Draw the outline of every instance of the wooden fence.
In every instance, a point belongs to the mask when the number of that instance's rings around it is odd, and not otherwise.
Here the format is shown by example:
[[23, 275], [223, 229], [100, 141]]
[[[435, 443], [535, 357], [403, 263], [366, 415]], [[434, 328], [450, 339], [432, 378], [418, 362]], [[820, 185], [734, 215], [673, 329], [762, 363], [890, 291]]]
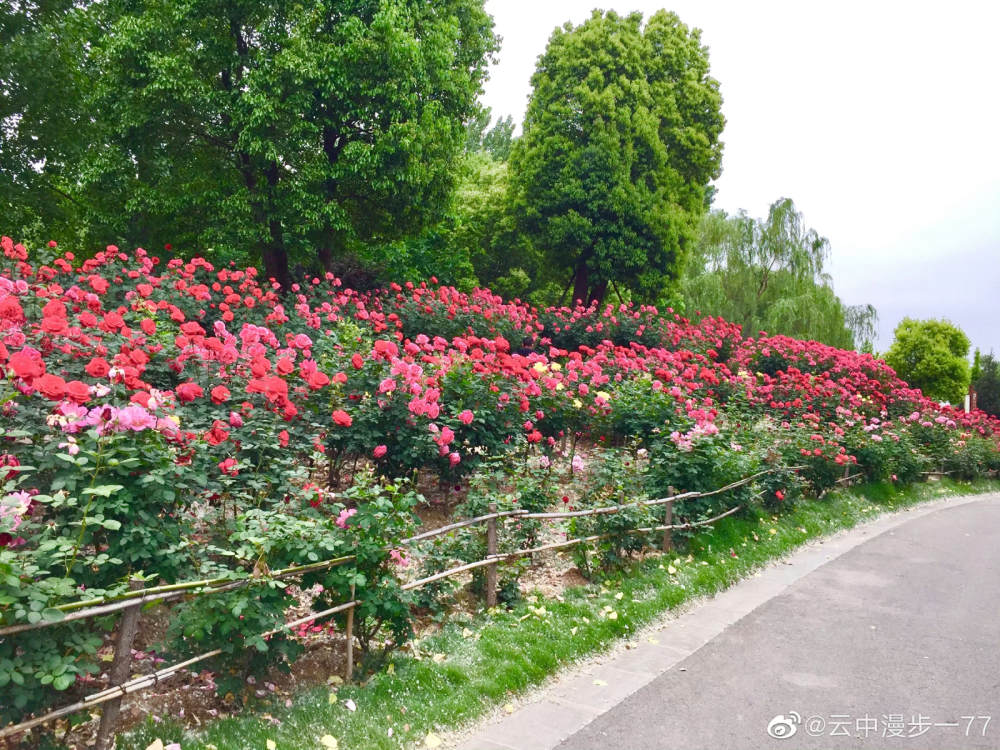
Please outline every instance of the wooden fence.
[[[400, 589], [407, 591], [477, 568], [488, 566], [485, 599], [488, 607], [496, 606], [497, 563], [523, 556], [589, 543], [623, 533], [634, 534], [664, 532], [662, 547], [665, 552], [672, 547], [671, 531], [706, 526], [740, 510], [740, 505], [703, 521], [672, 524], [672, 505], [678, 500], [716, 495], [746, 484], [763, 475], [780, 469], [769, 469], [709, 492], [688, 492], [676, 495], [670, 487], [667, 497], [580, 511], [531, 513], [522, 510], [498, 512], [493, 504], [488, 514], [437, 528], [400, 541], [396, 546], [413, 544], [466, 527], [485, 523], [487, 527], [487, 557], [405, 584]], [[106, 750], [112, 746], [115, 727], [122, 699], [129, 694], [155, 686], [194, 665], [220, 655], [223, 649], [213, 650], [143, 676], [129, 679], [133, 643], [141, 610], [144, 606], [185, 597], [208, 595], [244, 587], [255, 579], [217, 578], [138, 589], [139, 581], [132, 581], [132, 591], [113, 597], [102, 597], [59, 605], [52, 608], [67, 614], [58, 621], [44, 620], [0, 627], [0, 637], [121, 611], [108, 687], [82, 700], [21, 723], [0, 729], [0, 738], [8, 737], [56, 719], [104, 704], [96, 745], [97, 750]], [[626, 508], [665, 505], [665, 524], [567, 540], [502, 554], [498, 554], [498, 520], [508, 518], [556, 520], [617, 513]], [[345, 679], [350, 681], [353, 671], [353, 615], [357, 602], [352, 584], [350, 601], [284, 624], [262, 635], [268, 637], [341, 612], [347, 611]], [[330, 560], [273, 571], [268, 578], [282, 579], [339, 566], [355, 560], [355, 556], [343, 556]]]

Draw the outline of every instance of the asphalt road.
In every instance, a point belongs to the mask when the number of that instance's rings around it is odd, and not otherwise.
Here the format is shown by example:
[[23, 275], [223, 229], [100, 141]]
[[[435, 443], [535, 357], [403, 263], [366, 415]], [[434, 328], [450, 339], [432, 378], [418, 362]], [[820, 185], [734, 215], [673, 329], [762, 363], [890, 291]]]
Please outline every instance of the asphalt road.
[[[752, 748], [844, 749], [849, 748], [1000, 748], [1000, 497], [994, 497], [916, 518], [857, 547], [807, 575], [559, 745], [568, 750], [729, 750]], [[780, 715], [771, 732], [788, 736], [776, 739], [768, 733], [769, 724]]]

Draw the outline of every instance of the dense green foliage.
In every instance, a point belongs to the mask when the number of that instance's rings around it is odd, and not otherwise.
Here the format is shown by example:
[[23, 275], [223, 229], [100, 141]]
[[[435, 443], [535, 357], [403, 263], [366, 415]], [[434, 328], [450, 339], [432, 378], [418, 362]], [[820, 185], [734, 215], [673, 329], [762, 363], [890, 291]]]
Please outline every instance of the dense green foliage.
[[624, 285], [645, 300], [655, 301], [679, 272], [681, 260], [696, 231], [697, 219], [705, 209], [708, 183], [720, 175], [722, 144], [719, 139], [724, 123], [718, 82], [709, 76], [708, 52], [697, 30], [689, 30], [676, 15], [660, 10], [644, 24], [640, 13], [625, 16], [597, 11], [578, 28], [569, 24], [554, 32], [532, 78], [533, 91], [520, 137], [511, 154], [513, 205], [520, 226], [543, 256], [547, 276], [573, 292], [573, 300], [602, 300], [610, 285]]
[[783, 197], [771, 205], [767, 219], [754, 219], [743, 211], [731, 216], [715, 210], [703, 218], [699, 242], [688, 260], [682, 283], [683, 297], [689, 312], [698, 310], [741, 324], [745, 335], [754, 335], [761, 330], [849, 349], [862, 344], [870, 351], [877, 321], [876, 311], [870, 306], [846, 306], [834, 292], [829, 275], [824, 272], [824, 263], [830, 252], [829, 241], [814, 230], [805, 228], [792, 200]]
[[0, 133], [5, 178], [0, 203], [22, 226], [42, 221], [65, 241], [72, 225], [89, 246], [107, 242], [158, 247], [171, 242], [181, 254], [210, 247], [215, 259], [262, 258], [267, 276], [290, 285], [290, 264], [325, 265], [359, 243], [410, 235], [439, 218], [450, 200], [455, 159], [467, 138], [465, 121], [477, 111], [476, 100], [498, 42], [481, 0], [384, 0], [310, 0], [304, 4], [267, 0], [171, 2], [114, 0], [34, 11], [18, 24], [18, 10], [6, 10], [2, 30], [7, 50], [0, 78], [13, 91], [0, 114], [6, 126]]
[[885, 356], [886, 363], [895, 370], [898, 376], [933, 399], [958, 405], [962, 404], [971, 378], [967, 358], [971, 342], [963, 331], [949, 321], [932, 319], [922, 320], [904, 318], [895, 330], [893, 343]]

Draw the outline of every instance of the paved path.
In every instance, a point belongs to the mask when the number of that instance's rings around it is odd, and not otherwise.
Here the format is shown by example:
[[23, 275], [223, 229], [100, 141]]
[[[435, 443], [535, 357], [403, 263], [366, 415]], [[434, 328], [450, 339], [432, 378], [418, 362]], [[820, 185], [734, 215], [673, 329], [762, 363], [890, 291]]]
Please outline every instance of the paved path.
[[[1000, 748], [1000, 495], [947, 500], [884, 519], [800, 551], [789, 560], [733, 588], [663, 628], [655, 645], [643, 642], [637, 648], [554, 685], [543, 698], [486, 729], [463, 746], [467, 750], [542, 750], [555, 747], [578, 750], [723, 750], [739, 748]], [[772, 733], [795, 727], [794, 735], [778, 740], [768, 735], [768, 724], [782, 714]]]

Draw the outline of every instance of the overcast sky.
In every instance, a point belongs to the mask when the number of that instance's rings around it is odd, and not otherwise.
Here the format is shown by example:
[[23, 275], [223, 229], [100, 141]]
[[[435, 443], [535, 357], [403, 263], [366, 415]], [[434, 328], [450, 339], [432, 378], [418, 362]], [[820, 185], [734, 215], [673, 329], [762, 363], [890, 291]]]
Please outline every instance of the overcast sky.
[[[596, 6], [626, 13], [637, 9], [647, 16], [664, 6], [701, 31], [709, 48], [713, 76], [721, 82], [725, 116], [723, 172], [715, 205], [730, 212], [743, 208], [760, 217], [777, 197], [792, 197], [809, 225], [832, 241], [831, 271], [836, 292], [849, 304], [872, 303], [880, 311], [880, 350], [889, 347], [894, 327], [902, 317], [947, 317], [964, 329], [975, 346], [1000, 353], [1000, 3], [807, 2], [629, 0]], [[553, 29], [567, 21], [582, 23], [596, 5], [592, 0], [487, 0], [503, 44], [482, 101], [497, 115], [510, 113], [520, 122], [530, 93], [530, 77]]]

